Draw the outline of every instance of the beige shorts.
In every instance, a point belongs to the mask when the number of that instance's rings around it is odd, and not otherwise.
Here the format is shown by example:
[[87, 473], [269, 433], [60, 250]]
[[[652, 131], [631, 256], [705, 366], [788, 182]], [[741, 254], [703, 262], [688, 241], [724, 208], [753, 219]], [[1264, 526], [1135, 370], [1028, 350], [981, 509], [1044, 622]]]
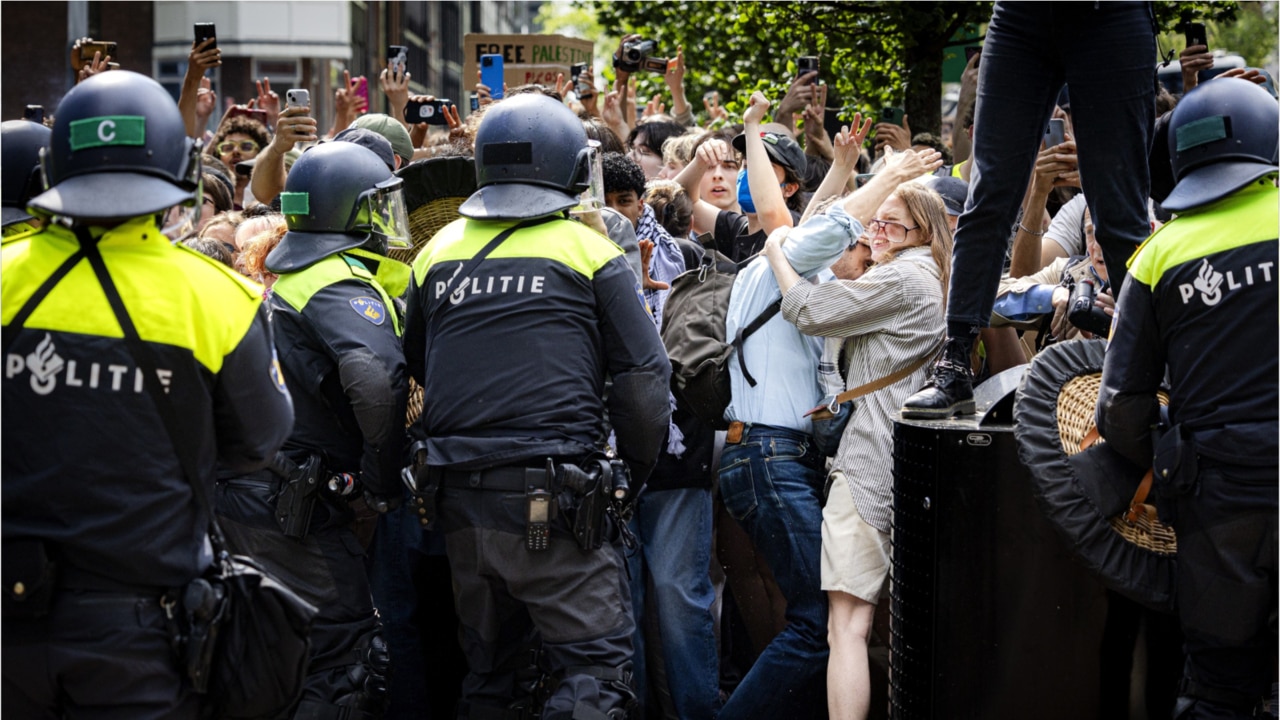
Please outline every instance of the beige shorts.
[[889, 536], [864, 521], [855, 506], [847, 480], [843, 474], [838, 471], [832, 473], [830, 495], [823, 510], [821, 570], [821, 582], [823, 591], [842, 591], [873, 604], [877, 603], [888, 575], [890, 542]]

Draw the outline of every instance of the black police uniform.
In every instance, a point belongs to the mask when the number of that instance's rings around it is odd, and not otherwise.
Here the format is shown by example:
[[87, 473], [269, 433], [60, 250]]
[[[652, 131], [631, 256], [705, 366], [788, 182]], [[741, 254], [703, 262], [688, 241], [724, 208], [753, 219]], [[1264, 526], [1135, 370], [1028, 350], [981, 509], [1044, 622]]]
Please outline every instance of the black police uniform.
[[2, 232], [4, 239], [38, 228], [30, 222], [35, 218], [26, 211], [27, 200], [42, 191], [42, 175], [39, 168], [39, 150], [49, 142], [51, 131], [41, 124], [24, 120], [0, 122], [0, 204]]
[[470, 672], [463, 686], [464, 716], [480, 717], [519, 700], [516, 673], [527, 665], [526, 640], [534, 627], [540, 636], [546, 664], [556, 682], [542, 717], [616, 717], [632, 694], [627, 686], [634, 625], [623, 559], [613, 543], [593, 551], [579, 549], [562, 514], [551, 518], [548, 548], [536, 551], [526, 549], [527, 487], [559, 490], [545, 474], [545, 462], [579, 463], [605, 443], [605, 377], [612, 378], [607, 407], [619, 454], [630, 466], [637, 489], [652, 470], [667, 426], [669, 363], [632, 271], [617, 246], [580, 223], [548, 216], [543, 223], [517, 230], [486, 257], [466, 279], [457, 277], [463, 265], [515, 220], [459, 220], [440, 231], [416, 259], [409, 294], [404, 344], [410, 374], [423, 385], [425, 401], [421, 422], [428, 441], [428, 464], [443, 471], [438, 516], [454, 574], [456, 600]]
[[[1157, 505], [1161, 518], [1175, 527], [1178, 543], [1177, 604], [1188, 656], [1182, 696], [1197, 703], [1192, 717], [1246, 717], [1269, 690], [1276, 656], [1277, 556], [1277, 458], [1280, 454], [1278, 330], [1277, 289], [1277, 232], [1280, 198], [1274, 175], [1252, 182], [1226, 198], [1185, 213], [1162, 228], [1137, 252], [1118, 303], [1113, 334], [1106, 356], [1097, 425], [1109, 444], [1141, 466], [1149, 466], [1155, 456]], [[1169, 420], [1172, 426], [1152, 448], [1151, 430], [1160, 418], [1154, 395], [1167, 373], [1170, 384]]]
[[[313, 454], [322, 457], [321, 484], [336, 474], [348, 473], [378, 495], [398, 493], [406, 399], [405, 370], [399, 337], [400, 321], [392, 297], [374, 275], [378, 270], [398, 263], [354, 248], [325, 258], [299, 271], [280, 275], [271, 292], [272, 322], [284, 376], [294, 397], [295, 424], [282, 452], [294, 464], [304, 464]], [[256, 557], [319, 610], [312, 634], [312, 658], [302, 696], [293, 718], [378, 717], [384, 705], [388, 655], [372, 600], [364, 562], [364, 547], [352, 528], [357, 515], [339, 487], [319, 487], [304, 538], [290, 538], [283, 533], [277, 517], [285, 511], [279, 503], [286, 479], [279, 468], [219, 482], [217, 506], [230, 542]]]
[[[213, 484], [215, 463], [242, 472], [262, 467], [287, 435], [293, 421], [289, 397], [280, 378], [258, 289], [223, 265], [169, 242], [150, 217], [139, 217], [92, 235], [141, 339], [155, 351], [158, 378], [146, 378], [121, 335], [120, 326], [87, 261], [82, 259], [38, 304], [19, 331], [13, 325], [16, 313], [79, 247], [77, 236], [59, 224], [8, 242], [3, 247], [3, 300], [5, 372], [3, 380], [3, 539], [5, 580], [29, 562], [37, 540], [57, 565], [56, 591], [46, 615], [34, 618], [3, 618], [3, 716], [34, 717], [99, 713], [128, 718], [197, 717], [199, 704], [175, 663], [160, 597], [197, 577], [211, 564], [207, 513], [200, 509], [145, 382], [160, 382], [198, 447], [182, 448], [203, 472], [197, 481]], [[28, 576], [22, 589], [8, 583], [6, 601], [38, 590]]]

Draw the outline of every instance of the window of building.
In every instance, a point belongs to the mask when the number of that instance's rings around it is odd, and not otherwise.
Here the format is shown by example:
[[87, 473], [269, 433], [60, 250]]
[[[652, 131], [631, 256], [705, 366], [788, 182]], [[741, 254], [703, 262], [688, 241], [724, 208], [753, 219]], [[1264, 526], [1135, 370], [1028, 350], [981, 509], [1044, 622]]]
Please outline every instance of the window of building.
[[273, 85], [272, 89], [282, 96], [285, 90], [298, 85], [301, 75], [301, 62], [295, 58], [255, 58], [253, 62], [253, 80], [260, 80], [268, 77]]

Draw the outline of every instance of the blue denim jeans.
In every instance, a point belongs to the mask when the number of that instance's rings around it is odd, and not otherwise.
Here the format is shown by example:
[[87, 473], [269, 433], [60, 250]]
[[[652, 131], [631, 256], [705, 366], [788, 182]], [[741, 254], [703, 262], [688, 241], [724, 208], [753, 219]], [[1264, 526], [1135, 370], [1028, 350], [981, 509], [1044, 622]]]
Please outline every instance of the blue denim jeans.
[[[719, 711], [719, 658], [712, 613], [715, 594], [710, 579], [713, 503], [710, 488], [684, 488], [641, 493], [631, 525], [640, 547], [629, 557], [632, 597], [637, 625], [634, 668], [637, 694], [644, 701], [647, 680], [643, 631], [646, 602], [652, 604], [659, 627], [668, 688], [676, 711], [682, 720], [711, 720]], [[646, 595], [646, 577], [651, 580], [653, 596]]]
[[394, 665], [388, 684], [388, 705], [384, 716], [385, 720], [407, 720], [430, 717], [425, 679], [427, 675], [424, 659], [425, 652], [414, 617], [419, 602], [413, 578], [414, 560], [424, 554], [424, 531], [408, 502], [379, 517], [377, 530], [367, 558], [371, 591], [385, 628], [385, 635]]
[[1150, 232], [1147, 206], [1150, 184], [1147, 158], [1154, 125], [1154, 61], [1156, 53], [1150, 2], [1057, 3], [997, 2], [981, 56], [973, 142], [973, 174], [967, 204], [956, 231], [947, 316], [950, 337], [976, 336], [977, 329], [988, 326], [1009, 238], [1057, 98], [1064, 83], [1068, 85], [1071, 115], [1077, 143], [1081, 181], [1116, 298], [1123, 278], [1128, 257]]
[[793, 430], [749, 424], [740, 443], [726, 445], [721, 458], [719, 479], [721, 496], [727, 511], [745, 530], [768, 563], [785, 598], [787, 627], [769, 644], [726, 703], [719, 717], [723, 720], [787, 718], [791, 720], [826, 717], [826, 687], [828, 603], [820, 579], [822, 496], [824, 484], [824, 461], [808, 435]]

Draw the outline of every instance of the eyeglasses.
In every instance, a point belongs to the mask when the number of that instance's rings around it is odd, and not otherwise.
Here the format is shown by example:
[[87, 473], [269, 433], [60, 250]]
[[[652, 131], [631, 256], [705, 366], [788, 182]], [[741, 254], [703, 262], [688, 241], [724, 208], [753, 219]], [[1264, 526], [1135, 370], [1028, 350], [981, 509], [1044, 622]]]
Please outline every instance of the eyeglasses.
[[238, 142], [232, 141], [224, 141], [218, 144], [215, 148], [220, 155], [228, 154], [238, 149], [243, 153], [253, 153], [258, 151], [259, 147], [258, 143], [252, 140], [243, 140]]
[[898, 243], [905, 242], [908, 233], [919, 228], [919, 226], [915, 226], [909, 227], [904, 224], [896, 222], [877, 219], [870, 220], [870, 228], [872, 232], [883, 231], [891, 243]]

